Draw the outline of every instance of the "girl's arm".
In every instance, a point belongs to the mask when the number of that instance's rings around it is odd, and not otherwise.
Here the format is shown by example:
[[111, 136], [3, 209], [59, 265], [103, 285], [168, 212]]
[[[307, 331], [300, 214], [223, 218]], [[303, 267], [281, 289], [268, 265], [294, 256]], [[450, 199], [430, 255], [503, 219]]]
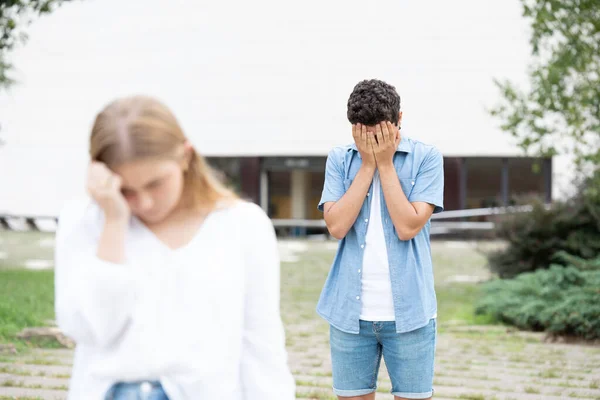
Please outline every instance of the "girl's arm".
[[140, 274], [136, 274], [132, 266], [125, 263], [123, 248], [127, 226], [104, 224], [100, 209], [87, 200], [69, 204], [60, 215], [56, 238], [55, 265], [55, 307], [57, 322], [63, 332], [80, 344], [105, 347], [111, 346], [126, 329], [130, 321], [138, 290]]

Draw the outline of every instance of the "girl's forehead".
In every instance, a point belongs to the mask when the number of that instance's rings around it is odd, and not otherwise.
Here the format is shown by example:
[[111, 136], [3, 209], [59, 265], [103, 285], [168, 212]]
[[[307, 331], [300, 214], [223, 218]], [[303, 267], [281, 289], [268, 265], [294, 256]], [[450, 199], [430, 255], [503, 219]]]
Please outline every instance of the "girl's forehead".
[[173, 160], [140, 160], [136, 161], [132, 161], [123, 163], [118, 165], [113, 168], [114, 172], [122, 176], [126, 180], [133, 180], [148, 179], [172, 172], [179, 168], [179, 164]]

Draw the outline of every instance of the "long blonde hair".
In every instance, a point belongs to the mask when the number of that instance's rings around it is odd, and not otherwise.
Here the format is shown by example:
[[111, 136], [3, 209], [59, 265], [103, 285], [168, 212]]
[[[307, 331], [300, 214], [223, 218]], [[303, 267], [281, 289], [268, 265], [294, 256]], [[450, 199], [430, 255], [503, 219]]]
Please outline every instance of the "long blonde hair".
[[[92, 129], [90, 141], [90, 156], [92, 160], [102, 162], [110, 168], [122, 163], [151, 158], [177, 159], [182, 157], [181, 151], [187, 139], [173, 113], [164, 105], [155, 99], [147, 96], [134, 96], [115, 100], [109, 104], [97, 115]], [[239, 197], [221, 182], [203, 157], [194, 150], [184, 173], [184, 195], [192, 206], [213, 208], [220, 200], [235, 200]]]

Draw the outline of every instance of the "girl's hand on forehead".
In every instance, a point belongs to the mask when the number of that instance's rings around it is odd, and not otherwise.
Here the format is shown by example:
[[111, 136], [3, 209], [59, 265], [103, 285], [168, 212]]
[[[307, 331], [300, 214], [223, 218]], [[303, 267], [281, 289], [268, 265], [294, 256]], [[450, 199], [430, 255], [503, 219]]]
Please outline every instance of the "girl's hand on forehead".
[[87, 181], [87, 190], [90, 195], [100, 206], [104, 210], [106, 221], [127, 221], [130, 215], [130, 209], [128, 204], [121, 191], [122, 180], [119, 176], [111, 171], [104, 163], [93, 161], [88, 168]]

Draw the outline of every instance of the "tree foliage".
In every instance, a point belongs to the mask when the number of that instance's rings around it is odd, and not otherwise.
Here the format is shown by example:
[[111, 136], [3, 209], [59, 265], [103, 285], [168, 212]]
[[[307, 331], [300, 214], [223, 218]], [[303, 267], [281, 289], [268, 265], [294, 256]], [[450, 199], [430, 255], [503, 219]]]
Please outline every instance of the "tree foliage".
[[17, 44], [26, 42], [27, 36], [24, 29], [31, 21], [32, 17], [50, 13], [57, 6], [61, 3], [68, 0], [0, 0], [0, 89], [7, 88], [13, 81], [10, 76], [10, 71], [12, 66], [8, 59], [8, 54]]
[[525, 89], [519, 88], [510, 81], [496, 82], [501, 91], [503, 100], [491, 112], [502, 121], [502, 129], [510, 133], [526, 152], [547, 156], [558, 154], [572, 154], [580, 171], [586, 171], [587, 166], [597, 170], [600, 165], [600, 0], [522, 0], [523, 14], [531, 23], [531, 43], [533, 59], [529, 72], [529, 87]]

